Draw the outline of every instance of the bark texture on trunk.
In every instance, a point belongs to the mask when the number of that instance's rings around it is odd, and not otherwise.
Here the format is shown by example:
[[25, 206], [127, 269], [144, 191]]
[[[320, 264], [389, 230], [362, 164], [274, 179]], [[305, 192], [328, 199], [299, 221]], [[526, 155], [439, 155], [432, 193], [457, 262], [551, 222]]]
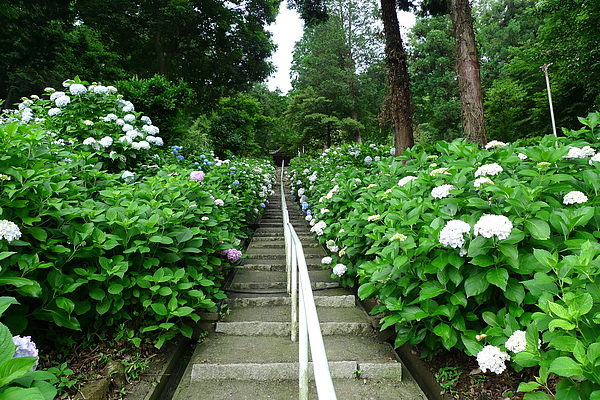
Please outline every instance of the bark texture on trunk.
[[381, 0], [382, 17], [384, 28], [384, 32], [386, 43], [385, 50], [388, 67], [388, 78], [390, 102], [390, 110], [392, 119], [394, 134], [394, 139], [396, 155], [401, 155], [408, 148], [414, 146], [414, 141], [412, 125], [412, 116], [410, 86], [407, 64], [407, 59], [406, 52], [403, 46], [397, 14], [396, 0]]
[[468, 0], [447, 0], [453, 26], [453, 33], [455, 40], [457, 67], [462, 113], [462, 122], [465, 139], [470, 142], [485, 145], [487, 141], [483, 103], [483, 99], [478, 52], [475, 38], [471, 8]]

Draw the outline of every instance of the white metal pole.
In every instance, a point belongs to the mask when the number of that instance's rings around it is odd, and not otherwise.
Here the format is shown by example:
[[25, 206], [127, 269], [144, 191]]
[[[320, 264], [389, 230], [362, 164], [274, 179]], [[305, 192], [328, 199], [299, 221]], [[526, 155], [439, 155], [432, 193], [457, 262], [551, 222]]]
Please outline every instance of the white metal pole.
[[553, 104], [552, 100], [550, 83], [549, 78], [548, 69], [551, 64], [545, 64], [541, 67], [543, 71], [544, 71], [547, 89], [547, 93], [548, 97], [550, 112], [553, 131], [554, 136], [557, 137], [557, 133], [554, 114], [553, 108]]
[[305, 300], [301, 291], [299, 295], [300, 299], [299, 304], [299, 346], [299, 400], [308, 400], [308, 385], [309, 381], [308, 370], [308, 335], [305, 304]]

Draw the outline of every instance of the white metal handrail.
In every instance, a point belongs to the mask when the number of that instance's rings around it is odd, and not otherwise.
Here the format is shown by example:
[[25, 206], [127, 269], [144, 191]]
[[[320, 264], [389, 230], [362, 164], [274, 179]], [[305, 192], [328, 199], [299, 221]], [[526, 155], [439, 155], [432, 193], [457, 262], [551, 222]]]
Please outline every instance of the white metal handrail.
[[283, 215], [283, 223], [286, 253], [286, 263], [288, 292], [292, 298], [292, 319], [291, 340], [299, 342], [299, 400], [308, 400], [308, 345], [310, 340], [310, 346], [315, 382], [319, 399], [330, 400], [337, 399], [330, 372], [312, 289], [302, 245], [289, 219], [285, 196], [283, 168], [284, 164], [282, 162], [281, 182], [281, 203]]

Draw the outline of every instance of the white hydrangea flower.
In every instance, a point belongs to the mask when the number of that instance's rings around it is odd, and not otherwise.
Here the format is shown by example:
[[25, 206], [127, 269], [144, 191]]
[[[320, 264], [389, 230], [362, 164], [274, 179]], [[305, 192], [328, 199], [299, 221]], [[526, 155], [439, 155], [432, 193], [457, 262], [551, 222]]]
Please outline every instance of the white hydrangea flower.
[[475, 177], [484, 176], [494, 176], [500, 174], [503, 170], [503, 169], [499, 164], [495, 163], [490, 163], [492, 164], [486, 164], [479, 167], [475, 173]]
[[83, 119], [83, 124], [87, 126], [94, 126], [94, 122], [90, 120], [86, 120], [88, 119], [84, 120]]
[[322, 215], [328, 213], [330, 210], [326, 208], [322, 208], [321, 207], [320, 212]]
[[132, 144], [133, 140], [130, 136], [125, 135], [125, 136], [120, 137], [119, 140], [122, 144], [127, 146]]
[[482, 372], [487, 372], [488, 370], [497, 374], [501, 374], [506, 368], [505, 361], [509, 360], [510, 358], [508, 354], [502, 351], [498, 347], [491, 345], [486, 345], [477, 355], [477, 361]]
[[326, 243], [326, 245], [329, 251], [336, 253], [339, 251], [339, 246], [332, 240], [328, 240]]
[[485, 149], [491, 150], [504, 147], [507, 146], [507, 143], [500, 141], [496, 140], [492, 140], [486, 144]]
[[127, 132], [135, 129], [134, 128], [132, 125], [125, 123], [122, 126], [122, 130], [123, 132]]
[[490, 238], [493, 236], [497, 236], [500, 241], [509, 237], [513, 226], [512, 222], [507, 217], [500, 215], [492, 215], [486, 214], [481, 217], [474, 226], [474, 235], [480, 235], [486, 238]]
[[304, 188], [300, 188], [300, 190], [299, 188], [297, 194], [300, 196], [304, 195], [305, 191], [305, 189]]
[[433, 170], [430, 172], [430, 176], [443, 175], [452, 175], [448, 172], [448, 168], [444, 167], [440, 168], [438, 168]]
[[99, 142], [104, 148], [108, 148], [109, 147], [113, 144], [113, 140], [111, 137], [107, 136], [106, 136], [99, 140]]
[[305, 220], [310, 222], [313, 218], [313, 216], [311, 215], [306, 215], [305, 218]]
[[398, 186], [404, 187], [406, 184], [412, 181], [417, 179], [417, 177], [415, 176], [408, 176], [401, 178], [398, 183]]
[[347, 267], [343, 264], [336, 264], [333, 269], [333, 273], [339, 277], [343, 276], [347, 271]]
[[107, 94], [109, 90], [108, 87], [101, 85], [97, 85], [93, 87], [93, 92], [97, 94]]
[[564, 196], [563, 200], [563, 204], [567, 205], [574, 204], [580, 204], [585, 202], [588, 201], [588, 198], [583, 192], [579, 191], [571, 191]]
[[58, 97], [55, 101], [55, 103], [57, 107], [62, 107], [68, 105], [70, 102], [70, 97], [66, 95], [62, 95], [64, 96]]
[[589, 146], [585, 146], [581, 148], [574, 147], [570, 147], [569, 151], [567, 155], [563, 156], [563, 158], [570, 159], [579, 159], [584, 158], [591, 157], [595, 155], [595, 150]]
[[153, 136], [149, 135], [151, 136], [147, 136], [146, 139], [148, 142], [157, 146], [163, 146], [164, 144], [163, 140], [161, 137], [155, 136], [157, 137]]
[[443, 184], [445, 185], [438, 186], [432, 189], [431, 193], [432, 197], [439, 199], [447, 197], [450, 193], [450, 190], [452, 190], [456, 189], [453, 185], [449, 184]]
[[0, 239], [6, 239], [9, 243], [16, 239], [20, 238], [22, 234], [19, 228], [16, 224], [11, 221], [5, 220], [0, 220]]
[[379, 221], [381, 218], [380, 214], [374, 214], [376, 215], [371, 215], [367, 217], [367, 220], [368, 222]]
[[522, 153], [518, 153], [518, 157], [523, 161], [527, 160], [528, 158], [528, 156]]
[[150, 117], [146, 116], [143, 116], [139, 119], [148, 125], [152, 125], [152, 121], [151, 121]]
[[62, 91], [54, 91], [50, 96], [50, 100], [53, 101], [54, 101], [59, 98], [66, 95], [66, 93]]
[[127, 170], [122, 173], [121, 178], [127, 183], [131, 183], [135, 178], [135, 173]]
[[69, 89], [70, 93], [75, 96], [82, 94], [84, 94], [87, 92], [87, 88], [84, 85], [75, 83], [71, 85], [70, 84]]
[[395, 233], [390, 239], [390, 241], [394, 241], [397, 240], [401, 242], [405, 241], [407, 238], [407, 236], [401, 233]]
[[593, 165], [594, 162], [600, 162], [600, 153], [598, 153], [591, 157], [590, 161], [589, 159], [589, 164], [592, 165]]
[[58, 115], [62, 113], [62, 111], [61, 109], [57, 107], [53, 107], [48, 110], [48, 115], [50, 116], [54, 116]]
[[489, 184], [493, 185], [494, 183], [490, 178], [483, 176], [484, 177], [479, 177], [475, 179], [474, 183], [474, 187], [476, 188], [480, 188], [481, 186], [485, 184]]
[[463, 234], [466, 233], [470, 233], [471, 227], [468, 223], [460, 220], [449, 220], [440, 232], [439, 241], [442, 245], [449, 246], [453, 248], [463, 248], [465, 241]]
[[316, 223], [311, 227], [310, 231], [315, 233], [319, 236], [323, 235], [323, 231], [327, 226], [327, 225], [324, 221], [320, 221]]
[[134, 122], [136, 118], [134, 114], [126, 114], [123, 118], [124, 121], [130, 123]]
[[151, 147], [149, 143], [147, 141], [143, 140], [138, 142], [133, 142], [131, 145], [134, 150], [149, 150]]
[[332, 257], [326, 256], [327, 257], [323, 257], [321, 261], [323, 263], [321, 264], [330, 265], [332, 262]]
[[87, 138], [83, 141], [84, 146], [85, 145], [91, 145], [97, 141], [94, 138], [90, 137], [89, 137]]
[[119, 118], [118, 117], [115, 121], [116, 124], [120, 126], [122, 126], [126, 123], [125, 122], [123, 119]]
[[512, 352], [517, 353], [521, 352], [526, 350], [527, 341], [526, 340], [526, 332], [521, 330], [516, 330], [508, 339], [505, 344], [506, 349]]

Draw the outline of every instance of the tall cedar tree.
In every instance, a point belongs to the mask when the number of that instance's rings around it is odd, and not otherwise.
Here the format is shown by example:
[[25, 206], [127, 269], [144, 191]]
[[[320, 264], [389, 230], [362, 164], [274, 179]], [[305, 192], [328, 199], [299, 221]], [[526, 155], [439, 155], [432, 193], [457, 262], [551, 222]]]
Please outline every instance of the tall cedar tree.
[[[411, 3], [405, 0], [381, 0], [382, 18], [384, 25], [384, 33], [386, 40], [386, 52], [388, 67], [389, 96], [391, 117], [393, 123], [396, 154], [399, 155], [409, 147], [413, 146], [414, 142], [412, 124], [412, 110], [410, 100], [410, 86], [407, 65], [407, 58], [400, 33], [397, 15], [397, 6], [407, 10]], [[288, 0], [288, 7], [299, 10], [301, 16], [308, 25], [327, 20], [327, 9], [324, 0]]]
[[408, 148], [414, 146], [414, 140], [412, 124], [412, 113], [410, 91], [410, 84], [407, 65], [407, 57], [401, 37], [397, 13], [397, 0], [381, 0], [382, 17], [386, 42], [385, 51], [387, 59], [390, 109], [393, 126], [396, 156], [400, 155]]
[[452, 21], [456, 52], [457, 67], [462, 113], [462, 120], [464, 136], [469, 142], [478, 143], [483, 146], [487, 143], [487, 136], [485, 122], [479, 60], [473, 25], [472, 11], [469, 0], [424, 0], [421, 4], [421, 12], [425, 14], [432, 14], [449, 13]]

